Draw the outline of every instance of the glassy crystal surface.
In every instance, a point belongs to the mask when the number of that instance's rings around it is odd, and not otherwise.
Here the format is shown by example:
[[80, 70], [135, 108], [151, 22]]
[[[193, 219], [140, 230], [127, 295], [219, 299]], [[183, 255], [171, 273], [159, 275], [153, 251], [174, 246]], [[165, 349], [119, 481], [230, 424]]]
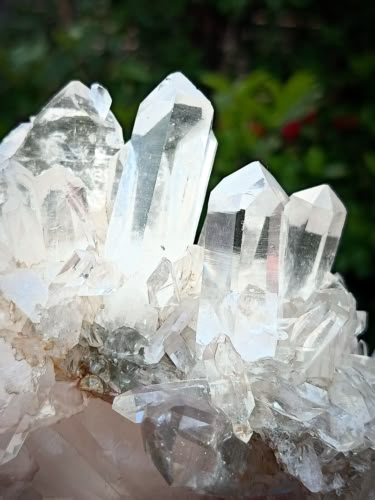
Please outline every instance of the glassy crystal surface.
[[124, 274], [128, 276], [134, 273], [142, 261], [142, 268], [151, 273], [154, 269], [162, 256], [174, 261], [183, 256], [188, 245], [193, 243], [202, 207], [216, 149], [216, 141], [211, 131], [213, 112], [212, 106], [205, 96], [188, 80], [180, 73], [174, 73], [166, 78], [140, 105], [128, 149], [128, 154], [119, 186], [106, 243], [106, 256], [115, 261]]
[[232, 423], [234, 434], [244, 442], [248, 442], [252, 434], [252, 430], [250, 424], [250, 416], [255, 404], [251, 389], [246, 372], [246, 367], [241, 357], [235, 350], [227, 337], [221, 336], [208, 345], [204, 352], [203, 358], [210, 390], [211, 398], [212, 403], [223, 411]]
[[[35, 322], [45, 321], [49, 314], [46, 310], [70, 296], [103, 294], [119, 286], [117, 273], [116, 279], [109, 279], [110, 264], [98, 263], [97, 249], [103, 242], [107, 227], [109, 196], [114, 180], [117, 159], [123, 145], [122, 130], [109, 109], [111, 100], [107, 91], [96, 83], [91, 90], [80, 82], [71, 82], [45, 106], [41, 112], [28, 124], [24, 124], [6, 138], [0, 146], [1, 170], [1, 198], [0, 231], [1, 251], [0, 280], [3, 293]], [[85, 260], [81, 276], [73, 272], [65, 274], [70, 269], [78, 265], [78, 261], [72, 262], [78, 254], [80, 261]], [[79, 277], [82, 281], [77, 291]], [[50, 317], [49, 324], [55, 320]]]
[[[375, 448], [375, 363], [362, 336], [367, 321], [340, 276], [330, 273], [345, 218], [345, 209], [329, 186], [320, 186], [287, 196], [268, 171], [256, 161], [224, 179], [211, 193], [206, 220], [197, 246], [193, 243], [217, 143], [211, 131], [212, 105], [183, 75], [176, 73], [164, 80], [141, 104], [130, 141], [124, 146], [121, 130], [110, 110], [111, 97], [99, 83], [89, 88], [76, 81], [67, 86], [29, 123], [20, 125], [0, 143], [0, 497], [8, 500], [158, 498], [196, 498], [179, 486], [222, 498], [274, 497], [366, 500], [374, 495]], [[147, 452], [167, 483], [178, 489], [172, 490], [155, 478], [141, 446], [140, 427]]]
[[283, 293], [288, 297], [296, 297], [301, 296], [306, 298], [317, 288], [321, 286], [333, 263], [346, 216], [346, 210], [343, 204], [329, 186], [323, 185], [295, 193], [291, 197], [284, 211], [283, 243], [282, 279]]
[[304, 492], [297, 482], [281, 472], [271, 451], [257, 436], [248, 446], [232, 435], [231, 426], [226, 417], [211, 405], [205, 397], [191, 399], [171, 392], [168, 398], [158, 405], [148, 406], [142, 425], [142, 433], [146, 448], [159, 471], [167, 482], [173, 486], [186, 486], [199, 492], [207, 492], [213, 495], [254, 498], [266, 495], [299, 494], [302, 499]]
[[211, 193], [205, 225], [204, 242], [205, 246], [204, 269], [197, 330], [197, 342], [202, 345], [206, 345], [219, 335], [224, 334], [230, 338], [235, 348], [247, 362], [265, 356], [274, 355], [278, 337], [277, 324], [279, 277], [279, 240], [281, 219], [283, 208], [287, 201], [287, 196], [269, 172], [258, 162], [254, 162], [225, 178]]
[[123, 416], [136, 423], [142, 423], [145, 413], [146, 407], [159, 405], [168, 398], [171, 392], [175, 393], [180, 397], [182, 393], [186, 397], [195, 400], [199, 400], [207, 397], [209, 391], [207, 383], [204, 379], [197, 379], [172, 383], [160, 384], [155, 384], [151, 386], [134, 389], [118, 396], [114, 400], [112, 408]]
[[0, 360], [0, 371], [1, 375], [0, 390], [1, 397], [0, 410], [1, 415], [0, 424], [0, 464], [7, 463], [17, 455], [29, 433], [40, 427], [50, 425], [62, 418], [70, 416], [84, 408], [85, 400], [84, 396], [73, 386], [64, 382], [56, 382], [52, 361], [46, 361], [40, 365], [33, 366], [24, 359], [16, 360], [16, 350], [1, 338], [0, 341], [1, 353]]
[[88, 203], [94, 211], [102, 210], [105, 206], [107, 194], [111, 188], [117, 159], [117, 154], [123, 145], [122, 130], [110, 110], [111, 99], [106, 89], [95, 83], [91, 89], [77, 81], [73, 81], [61, 90], [34, 119], [31, 128], [17, 151], [12, 157], [35, 175], [39, 174], [57, 165], [71, 169], [75, 175], [81, 179], [87, 188]]
[[331, 380], [337, 367], [341, 364], [343, 355], [353, 351], [353, 339], [356, 331], [362, 331], [363, 326], [361, 316], [356, 315], [356, 307], [354, 298], [345, 288], [337, 276], [327, 275], [324, 287], [312, 294], [307, 301], [299, 301], [298, 308], [291, 308], [289, 304], [283, 314], [291, 316], [286, 318], [289, 323], [287, 330], [287, 338], [279, 342], [276, 356], [284, 361], [293, 362], [298, 373], [296, 380], [314, 380], [318, 382], [324, 380]]
[[[193, 400], [173, 395], [169, 398], [165, 398], [161, 404], [147, 408], [146, 418], [143, 420], [142, 431], [145, 444], [154, 462], [166, 480], [170, 484], [189, 486], [199, 490], [214, 485], [218, 478], [218, 474], [223, 462], [218, 448], [224, 440], [230, 437], [231, 433], [230, 424], [224, 416], [209, 405], [208, 401], [202, 398]], [[188, 465], [194, 467], [194, 473]]]
[[19, 455], [12, 461], [0, 467], [0, 492], [7, 499], [23, 498], [29, 500], [54, 499], [101, 500], [146, 499], [152, 496], [169, 500], [176, 498], [176, 494], [183, 500], [197, 500], [199, 495], [179, 489], [170, 489], [159, 475], [144, 451], [139, 427], [125, 419], [112, 410], [109, 404], [97, 399], [91, 399], [87, 408], [83, 412], [44, 429], [37, 430], [28, 437]]

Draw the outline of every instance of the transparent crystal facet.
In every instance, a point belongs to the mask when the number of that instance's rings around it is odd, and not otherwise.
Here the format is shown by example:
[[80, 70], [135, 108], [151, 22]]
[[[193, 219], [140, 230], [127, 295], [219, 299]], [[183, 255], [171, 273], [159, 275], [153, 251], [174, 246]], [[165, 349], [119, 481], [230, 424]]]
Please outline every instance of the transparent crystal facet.
[[[287, 196], [267, 170], [257, 161], [225, 178], [211, 193], [206, 220], [197, 246], [193, 244], [217, 143], [211, 129], [213, 111], [210, 102], [180, 72], [168, 76], [140, 105], [131, 140], [124, 146], [120, 127], [111, 112], [111, 96], [101, 85], [72, 82], [59, 92], [36, 117], [18, 127], [0, 143], [0, 497], [10, 499], [76, 498], [82, 500], [136, 498], [197, 498], [191, 491], [171, 490], [152, 479], [151, 459], [168, 484], [223, 498], [290, 498], [373, 498], [375, 462], [375, 362], [365, 342], [366, 314], [358, 310], [341, 277], [330, 273], [345, 218], [345, 208], [329, 186], [320, 186]], [[140, 427], [149, 458], [140, 447]]]
[[274, 354], [278, 337], [277, 327], [279, 255], [279, 240], [282, 211], [288, 197], [268, 171], [258, 162], [254, 162], [224, 179], [211, 193], [204, 232], [205, 253], [203, 279], [197, 330], [197, 343], [206, 345], [219, 335], [224, 334], [228, 336], [239, 353], [247, 361]]
[[134, 126], [132, 137], [128, 147], [128, 153], [114, 207], [106, 245], [106, 255], [115, 261], [125, 275], [133, 274], [137, 269], [141, 260], [146, 272], [152, 272], [162, 256], [172, 261], [182, 257], [188, 245], [193, 243], [197, 226], [216, 149], [216, 141], [211, 132], [213, 110], [209, 101], [181, 73], [175, 73], [166, 78], [140, 105]]
[[288, 297], [301, 297], [306, 298], [317, 288], [321, 286], [332, 266], [345, 220], [347, 210], [329, 186], [323, 185], [301, 191], [293, 194], [285, 208], [284, 215], [282, 257], [282, 283], [283, 293]]

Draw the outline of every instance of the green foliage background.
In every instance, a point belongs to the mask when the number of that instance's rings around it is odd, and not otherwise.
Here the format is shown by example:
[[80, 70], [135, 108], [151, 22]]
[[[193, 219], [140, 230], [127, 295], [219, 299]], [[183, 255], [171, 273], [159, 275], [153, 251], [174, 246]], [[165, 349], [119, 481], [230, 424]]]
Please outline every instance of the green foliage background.
[[79, 79], [87, 83], [98, 81], [108, 88], [113, 98], [113, 110], [124, 128], [124, 136], [129, 137], [139, 101], [168, 73], [181, 70], [210, 96], [216, 107], [215, 130], [220, 143], [211, 183], [211, 188], [223, 177], [254, 159], [263, 161], [289, 193], [315, 184], [330, 183], [348, 208], [348, 221], [336, 265], [357, 297], [360, 308], [375, 312], [373, 285], [375, 274], [374, 188], [375, 172], [375, 85], [375, 61], [372, 2], [366, 0], [333, 2], [316, 0], [141, 0], [0, 0], [0, 138], [19, 122], [36, 113], [49, 97], [71, 79]]

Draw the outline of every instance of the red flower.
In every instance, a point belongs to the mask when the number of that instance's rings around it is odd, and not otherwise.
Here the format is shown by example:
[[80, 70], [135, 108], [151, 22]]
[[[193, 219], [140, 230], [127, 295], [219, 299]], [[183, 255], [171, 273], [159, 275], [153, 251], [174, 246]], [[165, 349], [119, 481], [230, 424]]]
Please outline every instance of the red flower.
[[296, 120], [291, 121], [284, 125], [281, 130], [281, 134], [284, 140], [291, 141], [295, 140], [299, 136], [302, 126], [306, 124], [310, 124], [316, 122], [317, 114], [316, 110], [312, 110], [304, 116]]
[[285, 140], [290, 141], [294, 140], [299, 136], [302, 125], [302, 121], [300, 120], [296, 120], [290, 122], [283, 126], [281, 130], [281, 134], [284, 139]]

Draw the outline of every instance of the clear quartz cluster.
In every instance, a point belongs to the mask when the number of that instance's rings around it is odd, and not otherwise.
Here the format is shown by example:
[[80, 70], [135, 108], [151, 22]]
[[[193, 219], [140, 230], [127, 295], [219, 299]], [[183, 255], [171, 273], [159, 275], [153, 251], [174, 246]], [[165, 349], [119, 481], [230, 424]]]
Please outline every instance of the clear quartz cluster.
[[[16, 128], [0, 145], [0, 497], [6, 499], [70, 498], [80, 500], [90, 499], [196, 498], [196, 493], [243, 498], [285, 494], [292, 498], [368, 498], [375, 493], [375, 362], [358, 338], [366, 326], [366, 313], [356, 310], [356, 302], [338, 275], [330, 274], [347, 212], [331, 187], [324, 185], [287, 195], [267, 169], [255, 161], [223, 179], [210, 194], [207, 213], [197, 246], [194, 242], [217, 146], [212, 130], [213, 109], [208, 99], [181, 73], [169, 75], [140, 105], [130, 140], [124, 144], [121, 128], [110, 110], [111, 98], [103, 86], [72, 82], [56, 95], [36, 117]], [[166, 482], [178, 489], [170, 491], [154, 474], [138, 443], [142, 437], [147, 453]], [[143, 480], [144, 473], [150, 478], [148, 487]]]

